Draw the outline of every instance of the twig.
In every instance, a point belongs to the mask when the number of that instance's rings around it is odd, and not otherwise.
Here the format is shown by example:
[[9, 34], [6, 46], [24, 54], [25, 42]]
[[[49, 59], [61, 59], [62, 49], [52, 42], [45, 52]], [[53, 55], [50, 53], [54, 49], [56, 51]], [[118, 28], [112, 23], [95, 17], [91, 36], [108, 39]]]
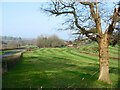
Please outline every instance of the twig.
[[88, 82], [90, 78], [91, 78], [100, 70], [97, 71], [86, 81], [81, 84], [80, 87], [84, 84]]

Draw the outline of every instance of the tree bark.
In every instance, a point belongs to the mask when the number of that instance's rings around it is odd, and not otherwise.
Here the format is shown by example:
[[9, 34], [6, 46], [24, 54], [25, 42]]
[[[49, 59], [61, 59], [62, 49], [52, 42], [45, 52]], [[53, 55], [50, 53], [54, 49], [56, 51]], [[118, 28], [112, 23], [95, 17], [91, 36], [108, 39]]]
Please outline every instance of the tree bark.
[[109, 46], [108, 39], [108, 34], [104, 34], [101, 38], [98, 43], [99, 45], [99, 53], [100, 67], [100, 71], [98, 80], [108, 84], [111, 84], [109, 76], [109, 62], [108, 49], [108, 44]]

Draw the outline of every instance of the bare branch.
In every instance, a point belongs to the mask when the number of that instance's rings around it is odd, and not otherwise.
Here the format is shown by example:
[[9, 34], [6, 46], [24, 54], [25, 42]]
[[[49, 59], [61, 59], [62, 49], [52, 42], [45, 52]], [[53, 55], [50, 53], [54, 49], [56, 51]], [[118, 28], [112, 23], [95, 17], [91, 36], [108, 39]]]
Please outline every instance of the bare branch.
[[95, 14], [94, 6], [92, 3], [88, 2], [79, 2], [84, 5], [89, 5], [92, 18], [96, 24], [97, 33], [98, 31], [100, 36], [102, 34], [101, 25], [101, 20], [99, 15], [98, 6], [98, 1], [97, 3], [93, 3], [96, 5], [96, 12]]
[[116, 23], [120, 20], [120, 16], [119, 18], [117, 12], [115, 12], [113, 16], [113, 18], [112, 22], [107, 29], [106, 28], [105, 34], [108, 33], [109, 34], [109, 38], [110, 38], [115, 28]]
[[73, 14], [73, 11], [68, 11], [58, 12], [51, 10], [44, 10], [50, 12], [53, 14], [56, 14], [57, 15], [70, 13]]
[[92, 19], [95, 21], [96, 21], [95, 18], [96, 20], [96, 15], [94, 9], [94, 5], [92, 3], [88, 2], [79, 2], [84, 5], [89, 5], [91, 14], [92, 15]]

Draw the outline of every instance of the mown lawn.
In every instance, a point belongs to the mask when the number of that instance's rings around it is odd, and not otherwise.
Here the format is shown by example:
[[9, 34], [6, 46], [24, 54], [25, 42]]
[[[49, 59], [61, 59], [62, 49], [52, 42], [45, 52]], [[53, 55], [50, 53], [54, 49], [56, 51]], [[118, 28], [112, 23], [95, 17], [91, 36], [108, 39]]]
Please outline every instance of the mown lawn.
[[[116, 60], [111, 60], [110, 58], [110, 79], [112, 83], [112, 85], [109, 85], [101, 82], [97, 80], [99, 75], [99, 72], [95, 74], [92, 78], [90, 78], [95, 72], [99, 70], [99, 58], [96, 56], [82, 54], [75, 51], [75, 49], [71, 48], [42, 48], [40, 49], [34, 50], [32, 51], [28, 51], [24, 53], [21, 61], [16, 65], [14, 69], [10, 71], [5, 75], [3, 75], [3, 79], [2, 82], [3, 88], [41, 88], [39, 87], [48, 88], [109, 88], [120, 87], [118, 84], [118, 61]], [[88, 81], [88, 82], [85, 81], [89, 80]]]
[[[91, 44], [87, 44], [79, 48], [80, 51], [82, 51], [86, 52], [99, 54], [98, 44], [96, 43], [93, 44], [92, 42]], [[113, 48], [110, 44], [109, 46], [109, 50], [108, 48], [109, 54], [109, 56], [118, 57], [120, 56], [118, 56], [119, 54], [118, 55], [119, 50], [120, 50], [118, 45], [117, 45], [114, 47]]]

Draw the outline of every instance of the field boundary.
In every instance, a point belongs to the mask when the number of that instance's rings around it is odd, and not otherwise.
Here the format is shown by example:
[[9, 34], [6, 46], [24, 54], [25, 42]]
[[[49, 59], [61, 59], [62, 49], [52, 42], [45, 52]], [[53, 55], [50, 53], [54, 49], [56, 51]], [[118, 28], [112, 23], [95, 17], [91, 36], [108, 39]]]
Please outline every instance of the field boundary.
[[[86, 52], [81, 51], [77, 50], [76, 49], [77, 52], [89, 55], [100, 56], [98, 54]], [[116, 58], [118, 57], [109, 56], [110, 59], [120, 60], [119, 56], [118, 58]]]
[[4, 48], [0, 49], [0, 51], [12, 50], [21, 49], [25, 49], [25, 47], [21, 47], [17, 48]]
[[13, 67], [14, 69], [14, 67], [18, 62], [21, 58], [21, 56], [24, 54], [22, 53], [26, 51], [27, 50], [22, 50], [24, 51], [14, 54], [14, 55], [3, 58], [2, 59], [2, 74], [3, 74], [12, 69]]

